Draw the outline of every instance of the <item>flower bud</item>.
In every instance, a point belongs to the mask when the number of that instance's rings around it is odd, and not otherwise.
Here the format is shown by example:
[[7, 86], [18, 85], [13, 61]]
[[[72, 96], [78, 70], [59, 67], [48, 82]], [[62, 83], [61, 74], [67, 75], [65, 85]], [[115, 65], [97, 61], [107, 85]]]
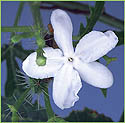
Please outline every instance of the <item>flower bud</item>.
[[39, 56], [38, 58], [37, 56], [36, 62], [38, 66], [44, 66], [46, 63], [46, 58], [43, 56]]

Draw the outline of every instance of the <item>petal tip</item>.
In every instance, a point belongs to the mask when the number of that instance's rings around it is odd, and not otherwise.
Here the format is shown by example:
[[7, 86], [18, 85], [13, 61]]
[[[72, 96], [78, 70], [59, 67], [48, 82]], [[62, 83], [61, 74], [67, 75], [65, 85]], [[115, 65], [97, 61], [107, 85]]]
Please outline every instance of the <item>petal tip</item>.
[[36, 56], [36, 52], [31, 53], [24, 61], [23, 60], [22, 67], [23, 71], [30, 77], [32, 77], [37, 79], [39, 78], [35, 77], [30, 73], [29, 74], [29, 69], [31, 62], [30, 64], [31, 61], [30, 60], [35, 58]]
[[104, 89], [109, 88], [113, 85], [114, 80], [113, 75], [110, 70], [108, 74], [109, 74], [109, 77], [105, 78], [105, 83], [99, 86], [99, 88], [106, 88]]
[[66, 12], [60, 9], [56, 9], [52, 12], [52, 16], [53, 14], [57, 15], [64, 14], [68, 14]]
[[105, 34], [107, 37], [114, 41], [114, 44], [117, 44], [118, 42], [118, 38], [114, 32], [110, 30], [108, 31], [106, 31]]

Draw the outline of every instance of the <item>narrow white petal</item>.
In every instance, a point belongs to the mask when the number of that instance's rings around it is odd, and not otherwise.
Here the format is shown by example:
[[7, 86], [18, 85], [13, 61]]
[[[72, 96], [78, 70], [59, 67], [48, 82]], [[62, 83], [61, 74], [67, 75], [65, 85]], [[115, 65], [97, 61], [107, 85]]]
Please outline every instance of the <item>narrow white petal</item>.
[[74, 66], [75, 68], [79, 73], [82, 79], [83, 80], [93, 86], [101, 88], [110, 88], [108, 87], [112, 86], [113, 82], [113, 76], [111, 72], [110, 72], [108, 68], [101, 64], [97, 62], [88, 63], [84, 63], [80, 60], [76, 60], [74, 63]]
[[87, 63], [95, 61], [106, 54], [115, 47], [118, 42], [118, 39], [114, 32], [110, 31], [108, 31], [104, 33], [97, 31], [91, 31], [91, 32], [87, 34], [81, 39], [76, 48], [75, 55], [77, 56], [85, 62], [87, 62]]
[[82, 85], [78, 72], [75, 70], [73, 68], [71, 64], [64, 64], [64, 65], [57, 74], [54, 78], [53, 87], [53, 98], [56, 105], [63, 110], [65, 108], [69, 108], [75, 105], [73, 104], [80, 99], [79, 98], [78, 95], [77, 95], [82, 86]]
[[65, 56], [68, 56], [73, 54], [74, 50], [73, 51], [72, 40], [72, 33], [73, 29], [71, 20], [70, 19], [70, 18], [65, 11], [58, 9], [56, 11], [55, 9], [52, 13], [51, 18], [51, 23], [53, 27], [54, 31], [54, 38], [56, 42], [60, 49], [62, 49], [62, 52], [63, 50]]
[[33, 78], [40, 79], [52, 77], [54, 77], [54, 76], [58, 70], [62, 67], [63, 63], [63, 59], [61, 51], [58, 49], [48, 48], [44, 48], [44, 50], [45, 54], [43, 54], [47, 57], [46, 64], [45, 66], [38, 66], [36, 63], [36, 59], [37, 53], [35, 52], [29, 55], [24, 61], [22, 65], [22, 68], [25, 73], [29, 76]]

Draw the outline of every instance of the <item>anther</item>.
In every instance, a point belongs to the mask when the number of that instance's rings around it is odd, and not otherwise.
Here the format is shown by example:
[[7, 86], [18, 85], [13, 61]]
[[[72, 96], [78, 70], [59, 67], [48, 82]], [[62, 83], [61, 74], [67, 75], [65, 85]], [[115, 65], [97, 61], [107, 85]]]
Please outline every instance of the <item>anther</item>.
[[74, 59], [70, 57], [69, 56], [68, 61], [72, 62], [73, 60]]

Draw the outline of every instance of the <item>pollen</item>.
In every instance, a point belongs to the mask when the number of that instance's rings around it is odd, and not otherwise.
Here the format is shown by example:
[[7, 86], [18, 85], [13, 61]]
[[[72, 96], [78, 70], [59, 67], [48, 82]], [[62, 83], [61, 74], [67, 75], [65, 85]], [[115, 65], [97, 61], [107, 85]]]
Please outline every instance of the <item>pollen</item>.
[[69, 57], [68, 60], [70, 62], [74, 61], [73, 60], [73, 58]]

